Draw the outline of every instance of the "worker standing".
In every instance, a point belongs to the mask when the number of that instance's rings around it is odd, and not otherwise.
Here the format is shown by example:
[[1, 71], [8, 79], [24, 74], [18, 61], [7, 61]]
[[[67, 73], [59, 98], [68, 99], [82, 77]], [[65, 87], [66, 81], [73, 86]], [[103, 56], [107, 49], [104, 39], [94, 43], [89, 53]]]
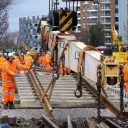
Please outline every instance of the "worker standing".
[[15, 81], [15, 77], [17, 73], [16, 71], [17, 71], [15, 62], [13, 62], [14, 56], [13, 58], [13, 53], [9, 53], [8, 56], [8, 60], [3, 64], [2, 77], [2, 100], [4, 107], [4, 109], [10, 108], [8, 109], [14, 109], [14, 97], [16, 85]]
[[45, 54], [46, 53], [42, 52], [38, 60], [38, 62], [42, 68], [44, 70], [46, 66], [46, 63]]
[[24, 54], [22, 52], [19, 56], [19, 61], [20, 59], [21, 64], [24, 64]]
[[48, 72], [52, 71], [51, 70], [51, 53], [48, 51], [45, 56], [46, 65], [47, 71]]
[[30, 56], [30, 52], [27, 52], [27, 54], [24, 59], [24, 67], [25, 65], [28, 69], [28, 70], [26, 70], [24, 70], [24, 73], [28, 73], [28, 71], [30, 69], [32, 64], [33, 64], [33, 60], [34, 61], [32, 57]]
[[126, 92], [128, 92], [128, 59], [127, 57], [127, 62], [124, 66], [123, 72], [124, 74], [125, 87]]

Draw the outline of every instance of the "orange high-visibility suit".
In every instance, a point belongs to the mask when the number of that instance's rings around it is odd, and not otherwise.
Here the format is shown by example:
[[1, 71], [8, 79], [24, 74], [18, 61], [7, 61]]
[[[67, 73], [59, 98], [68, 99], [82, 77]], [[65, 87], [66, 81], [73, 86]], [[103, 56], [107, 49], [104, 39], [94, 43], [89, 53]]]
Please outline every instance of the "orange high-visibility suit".
[[126, 85], [125, 86], [126, 91], [128, 92], [128, 61], [125, 65], [123, 70], [124, 74], [124, 80]]
[[60, 74], [64, 74], [64, 75], [68, 73], [68, 69], [65, 65], [64, 68], [61, 62], [59, 66], [59, 72]]
[[50, 67], [51, 61], [51, 56], [47, 53], [46, 52], [45, 58], [47, 71], [48, 72], [52, 71], [51, 70], [51, 65]]
[[24, 55], [19, 55], [19, 59], [22, 65], [23, 63], [24, 65]]
[[12, 102], [14, 101], [14, 97], [15, 89], [16, 88], [15, 85], [15, 76], [17, 72], [16, 73], [17, 69], [15, 62], [9, 63], [11, 62], [7, 61], [3, 64], [2, 77], [2, 91], [3, 95], [2, 100], [3, 104], [7, 104], [10, 100]]
[[34, 60], [33, 59], [30, 55], [26, 55], [24, 59], [24, 64], [25, 62], [24, 67], [25, 65], [28, 69], [28, 70], [24, 70], [24, 73], [27, 73], [30, 68], [33, 63]]
[[46, 63], [45, 56], [40, 56], [38, 60], [38, 63], [41, 64], [43, 69], [45, 69], [46, 65]]
[[6, 60], [4, 56], [1, 56], [0, 59], [0, 76], [1, 76], [3, 65]]
[[12, 56], [14, 57], [14, 60], [13, 60], [15, 63], [17, 67], [17, 72], [21, 71], [20, 70], [21, 63], [19, 59], [16, 55]]
[[62, 63], [60, 63], [59, 68], [59, 73], [62, 74], [63, 74], [63, 67]]

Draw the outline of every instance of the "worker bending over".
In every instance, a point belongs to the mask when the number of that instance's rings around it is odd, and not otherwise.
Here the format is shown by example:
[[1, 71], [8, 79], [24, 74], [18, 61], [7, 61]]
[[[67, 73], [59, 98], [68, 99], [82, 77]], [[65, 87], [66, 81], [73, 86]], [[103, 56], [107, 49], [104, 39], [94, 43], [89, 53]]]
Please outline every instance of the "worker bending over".
[[42, 68], [43, 70], [44, 71], [46, 67], [46, 63], [45, 54], [43, 51], [40, 55], [39, 59], [38, 57], [38, 62]]

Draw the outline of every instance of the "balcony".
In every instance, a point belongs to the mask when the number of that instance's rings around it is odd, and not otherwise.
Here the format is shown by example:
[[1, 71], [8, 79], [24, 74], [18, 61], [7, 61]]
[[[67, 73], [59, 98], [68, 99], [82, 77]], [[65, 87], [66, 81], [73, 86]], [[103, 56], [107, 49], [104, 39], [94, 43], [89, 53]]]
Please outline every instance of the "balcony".
[[110, 4], [111, 0], [101, 0], [101, 3], [104, 4]]

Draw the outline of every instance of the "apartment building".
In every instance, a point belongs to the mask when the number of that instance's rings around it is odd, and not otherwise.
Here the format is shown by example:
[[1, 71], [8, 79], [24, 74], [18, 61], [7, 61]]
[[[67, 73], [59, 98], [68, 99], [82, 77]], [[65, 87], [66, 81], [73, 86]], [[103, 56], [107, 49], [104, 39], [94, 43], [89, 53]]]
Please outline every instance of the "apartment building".
[[27, 17], [19, 18], [19, 36], [20, 42], [26, 43], [28, 46], [33, 48], [34, 47], [38, 47], [39, 42], [38, 37], [39, 36], [37, 32], [37, 26], [39, 22], [42, 18], [46, 19], [46, 16], [39, 16], [35, 17], [37, 16], [33, 16], [31, 17]]
[[126, 7], [127, 9], [126, 4], [127, 6], [126, 1], [128, 0], [99, 0], [99, 4], [93, 4], [95, 3], [88, 1], [90, 2], [84, 1], [86, 2], [81, 2], [80, 10], [81, 14], [81, 29], [88, 29], [90, 25], [96, 25], [98, 23], [102, 24], [105, 32], [105, 43], [111, 43], [111, 28], [114, 26], [117, 31], [118, 31], [120, 36], [122, 36], [124, 42], [126, 42], [126, 31], [124, 31], [126, 24]]

